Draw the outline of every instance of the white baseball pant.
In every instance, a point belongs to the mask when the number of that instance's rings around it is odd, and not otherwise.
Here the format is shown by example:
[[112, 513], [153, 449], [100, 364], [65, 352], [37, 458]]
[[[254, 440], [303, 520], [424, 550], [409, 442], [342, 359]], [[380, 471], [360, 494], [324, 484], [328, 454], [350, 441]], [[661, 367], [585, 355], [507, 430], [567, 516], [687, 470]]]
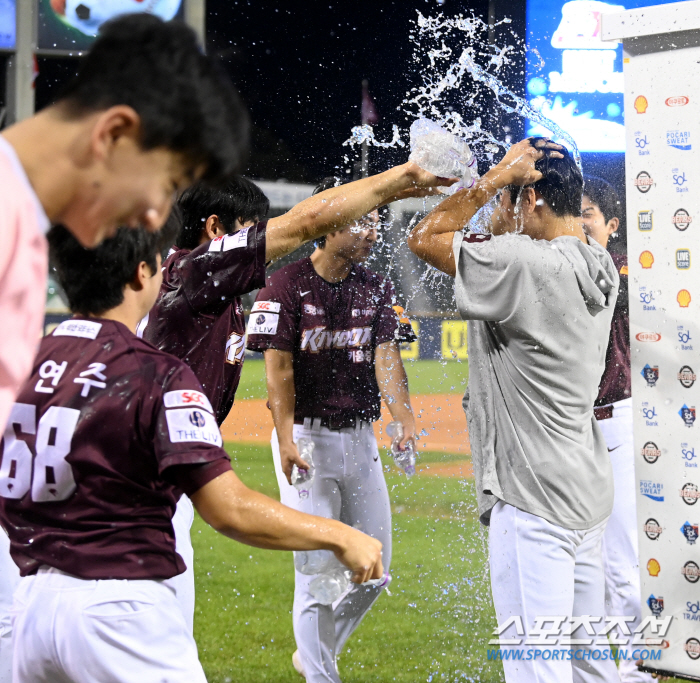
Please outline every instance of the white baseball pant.
[[41, 567], [38, 574], [22, 578], [16, 591], [13, 608], [14, 644], [13, 683], [95, 683], [207, 683], [197, 655], [197, 649], [173, 591], [160, 580], [84, 580], [48, 567]]
[[[610, 418], [598, 421], [610, 455], [614, 478], [614, 506], [605, 531], [602, 544], [606, 587], [606, 616], [634, 616], [636, 620], [628, 625], [632, 632], [641, 622], [640, 576], [639, 571], [634, 455], [632, 411], [632, 398], [613, 403], [613, 414]], [[619, 672], [622, 683], [652, 683], [651, 674], [640, 672], [633, 661], [621, 659], [619, 663]]]
[[[567, 616], [585, 616], [600, 617], [599, 629], [603, 630], [605, 588], [601, 552], [601, 543], [606, 520], [587, 530], [568, 530], [498, 500], [491, 512], [489, 536], [489, 549], [492, 591], [499, 626], [511, 617], [520, 616], [526, 637], [519, 646], [506, 646], [509, 650], [522, 651], [522, 659], [513, 658], [503, 659], [506, 683], [610, 683], [619, 681], [614, 659], [610, 658], [609, 646], [592, 644], [570, 646], [574, 656], [570, 659], [562, 655], [560, 646], [525, 645], [525, 639], [535, 626], [537, 617]], [[534, 650], [558, 650], [557, 658], [534, 657], [527, 652]], [[514, 637], [515, 629], [508, 629], [501, 638]], [[574, 635], [583, 639], [587, 636], [578, 629]], [[594, 650], [599, 650], [598, 659], [594, 659]], [[551, 622], [541, 627], [551, 629]]]
[[12, 683], [12, 616], [11, 611], [13, 600], [13, 594], [20, 579], [19, 571], [10, 554], [10, 541], [4, 530], [0, 528], [0, 683]]
[[[309, 427], [294, 425], [294, 440], [304, 437], [313, 439], [315, 446], [314, 453], [315, 476], [308, 498], [300, 499], [297, 490], [288, 483], [281, 467], [277, 433], [273, 431], [271, 443], [282, 504], [303, 512], [339, 520], [360, 530], [381, 541], [383, 545], [382, 558], [385, 571], [389, 571], [391, 556], [391, 514], [389, 498], [378, 449], [371, 423], [359, 421], [354, 428], [331, 430], [321, 426], [317, 418]], [[341, 683], [335, 661], [345, 644], [383, 589], [352, 584], [350, 589], [333, 605], [321, 605], [309, 594], [309, 585], [314, 577], [295, 572], [295, 588], [293, 614], [294, 633], [308, 683]]]
[[194, 518], [194, 508], [189, 497], [183, 494], [179, 500], [172, 521], [176, 542], [176, 550], [185, 563], [186, 569], [183, 573], [166, 580], [165, 584], [173, 590], [180, 605], [190, 634], [193, 634], [193, 624], [195, 604], [194, 555], [191, 539], [191, 529]]

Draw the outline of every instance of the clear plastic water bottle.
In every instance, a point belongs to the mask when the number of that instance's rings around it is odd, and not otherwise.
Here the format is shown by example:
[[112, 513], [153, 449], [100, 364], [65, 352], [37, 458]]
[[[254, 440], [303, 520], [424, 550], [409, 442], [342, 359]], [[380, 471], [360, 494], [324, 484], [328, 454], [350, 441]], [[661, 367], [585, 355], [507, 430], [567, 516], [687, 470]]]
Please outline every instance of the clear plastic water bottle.
[[300, 499], [307, 499], [313, 482], [315, 470], [313, 460], [313, 452], [316, 444], [310, 438], [300, 438], [296, 443], [300, 456], [304, 460], [310, 465], [310, 469], [299, 468], [295, 463], [292, 468], [291, 479], [292, 485], [297, 489]]
[[392, 439], [391, 454], [397, 466], [402, 469], [408, 477], [413, 476], [415, 472], [416, 455], [413, 444], [410, 440], [402, 450], [399, 445], [404, 436], [403, 427], [402, 423], [398, 421], [392, 421], [386, 427], [387, 435]]
[[[348, 588], [352, 574], [338, 562], [338, 566], [328, 571], [317, 576], [309, 585], [309, 592], [320, 604], [329, 605], [338, 600], [341, 596]], [[387, 588], [391, 581], [391, 577], [386, 571], [382, 578], [369, 580], [360, 585]]]
[[410, 127], [410, 143], [411, 151], [409, 160], [415, 163], [428, 172], [440, 177], [460, 177], [459, 181], [452, 186], [439, 188], [442, 193], [450, 195], [460, 189], [472, 187], [478, 178], [477, 161], [468, 144], [464, 139], [448, 131], [437, 123], [425, 118], [418, 118]]
[[311, 551], [298, 551], [294, 552], [294, 562], [296, 570], [305, 575], [316, 575], [324, 572], [332, 567], [335, 568], [337, 561], [332, 551], [326, 550], [313, 550]]

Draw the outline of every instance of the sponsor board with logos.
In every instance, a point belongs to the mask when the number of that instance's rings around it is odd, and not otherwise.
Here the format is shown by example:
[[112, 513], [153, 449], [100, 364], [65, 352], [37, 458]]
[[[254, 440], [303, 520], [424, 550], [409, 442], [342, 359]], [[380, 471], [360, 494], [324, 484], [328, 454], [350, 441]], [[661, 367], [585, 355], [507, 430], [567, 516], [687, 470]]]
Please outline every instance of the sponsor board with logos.
[[660, 669], [700, 679], [700, 466], [700, 427], [696, 407], [700, 410], [699, 362], [696, 357], [696, 335], [700, 334], [700, 277], [693, 253], [696, 236], [696, 220], [700, 206], [700, 137], [700, 85], [687, 78], [700, 60], [700, 47], [678, 50], [625, 54], [626, 111], [630, 112], [627, 127], [626, 179], [634, 447], [642, 617], [673, 618], [660, 663], [653, 663]]

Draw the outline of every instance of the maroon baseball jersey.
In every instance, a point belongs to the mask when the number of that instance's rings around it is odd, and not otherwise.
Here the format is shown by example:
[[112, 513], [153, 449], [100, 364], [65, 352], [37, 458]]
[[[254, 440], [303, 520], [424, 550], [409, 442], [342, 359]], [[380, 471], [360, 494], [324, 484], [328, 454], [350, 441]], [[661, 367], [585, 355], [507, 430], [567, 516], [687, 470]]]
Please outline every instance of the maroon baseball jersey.
[[240, 296], [263, 286], [265, 281], [266, 222], [213, 240], [192, 250], [180, 249], [172, 251], [163, 265], [163, 283], [156, 303], [139, 327], [144, 339], [182, 360], [194, 371], [214, 409], [218, 424], [222, 423], [230, 411], [240, 379], [245, 349], [245, 321]]
[[606, 356], [606, 364], [599, 388], [599, 394], [594, 406], [604, 406], [631, 397], [631, 380], [629, 316], [628, 281], [628, 262], [626, 254], [611, 254], [613, 260], [620, 276], [620, 289], [613, 316], [609, 343]]
[[248, 322], [248, 348], [261, 351], [269, 348], [292, 352], [296, 395], [295, 420], [299, 421], [306, 417], [336, 418], [358, 417], [370, 421], [378, 419], [380, 412], [380, 395], [375, 375], [374, 350], [377, 345], [390, 341], [414, 341], [415, 337], [409, 323], [400, 323], [395, 307], [396, 302], [393, 285], [389, 280], [357, 264], [341, 283], [329, 283], [317, 274], [310, 259], [306, 258], [280, 269], [269, 278], [266, 287], [259, 292]]
[[41, 342], [32, 375], [19, 394], [3, 437], [0, 473], [0, 521], [10, 537], [12, 556], [23, 576], [34, 573], [44, 564], [86, 579], [166, 579], [185, 571], [183, 559], [176, 553], [172, 518], [182, 489], [191, 494], [206, 483], [230, 469], [230, 460], [221, 446], [221, 437], [211, 406], [193, 372], [184, 363], [137, 338], [122, 324], [108, 319], [74, 319], [63, 322]]

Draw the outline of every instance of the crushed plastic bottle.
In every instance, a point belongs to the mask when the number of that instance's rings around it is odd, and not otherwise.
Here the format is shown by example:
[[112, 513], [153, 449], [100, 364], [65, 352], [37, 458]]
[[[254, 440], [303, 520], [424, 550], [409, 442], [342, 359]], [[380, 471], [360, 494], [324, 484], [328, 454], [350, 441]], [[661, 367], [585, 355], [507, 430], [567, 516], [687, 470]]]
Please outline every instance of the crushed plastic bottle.
[[441, 193], [452, 194], [460, 189], [472, 187], [478, 178], [477, 161], [469, 146], [465, 140], [451, 133], [438, 124], [426, 118], [419, 118], [412, 123], [410, 130], [410, 143], [411, 151], [409, 160], [415, 163], [428, 172], [440, 177], [457, 177], [461, 179], [452, 186], [440, 188]]
[[310, 466], [308, 470], [304, 468], [300, 468], [295, 464], [292, 469], [291, 478], [292, 485], [297, 489], [300, 499], [307, 499], [314, 479], [315, 468], [313, 461], [313, 452], [316, 444], [310, 438], [300, 438], [296, 444], [301, 458], [307, 462]]
[[393, 421], [387, 425], [386, 431], [388, 436], [392, 439], [391, 454], [397, 466], [402, 469], [408, 477], [413, 476], [415, 472], [416, 454], [414, 448], [413, 443], [409, 441], [404, 449], [400, 449], [399, 445], [404, 435], [402, 423], [398, 421]]
[[[320, 574], [313, 579], [309, 586], [309, 592], [320, 604], [329, 605], [338, 600], [349, 587], [352, 573], [339, 563], [336, 566]], [[370, 586], [387, 588], [391, 581], [391, 577], [386, 571], [382, 578], [370, 580], [361, 584], [363, 586]]]

